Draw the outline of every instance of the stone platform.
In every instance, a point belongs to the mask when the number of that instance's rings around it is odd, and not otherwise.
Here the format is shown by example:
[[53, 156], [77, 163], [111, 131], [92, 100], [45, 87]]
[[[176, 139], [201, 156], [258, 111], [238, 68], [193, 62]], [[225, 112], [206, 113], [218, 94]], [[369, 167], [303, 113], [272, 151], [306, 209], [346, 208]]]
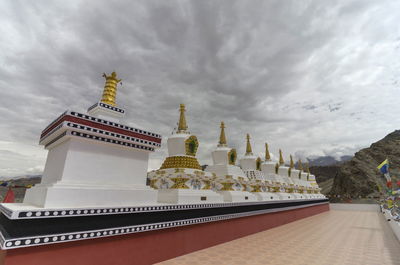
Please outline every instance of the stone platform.
[[379, 205], [341, 205], [331, 204], [330, 211], [245, 237], [163, 262], [158, 264], [167, 265], [199, 264], [203, 265], [212, 264], [239, 264], [248, 265], [265, 264], [284, 265], [288, 264], [299, 265], [310, 265], [314, 264], [323, 265], [362, 265], [385, 265], [400, 264], [400, 243], [395, 237], [383, 215], [379, 210]]

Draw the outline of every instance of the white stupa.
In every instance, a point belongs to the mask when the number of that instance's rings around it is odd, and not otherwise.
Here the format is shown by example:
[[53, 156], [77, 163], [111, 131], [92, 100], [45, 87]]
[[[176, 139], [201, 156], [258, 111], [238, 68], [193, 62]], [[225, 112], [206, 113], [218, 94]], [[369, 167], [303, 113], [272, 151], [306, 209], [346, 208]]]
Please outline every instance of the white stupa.
[[223, 196], [214, 191], [218, 188], [213, 185], [216, 175], [208, 172], [203, 171], [196, 157], [197, 150], [199, 145], [197, 137], [189, 132], [185, 116], [185, 107], [183, 103], [180, 106], [180, 117], [177, 130], [167, 139], [168, 149], [168, 155], [159, 170], [152, 171], [147, 174], [152, 187], [158, 189], [158, 202], [165, 203], [214, 203], [223, 202]]
[[41, 183], [27, 190], [23, 203], [40, 207], [66, 207], [111, 206], [148, 204], [153, 204], [157, 202], [157, 192], [146, 185], [146, 177], [149, 154], [161, 145], [161, 136], [157, 134], [124, 125], [120, 123], [125, 113], [124, 109], [117, 107], [115, 102], [118, 80], [115, 71], [110, 76], [104, 75], [106, 82], [101, 101], [90, 107], [87, 113], [81, 113], [74, 111], [66, 111], [43, 130], [39, 143], [49, 150]]
[[296, 169], [292, 155], [290, 155], [290, 162], [289, 177], [290, 179], [293, 183], [294, 184], [293, 189], [293, 195], [298, 199], [305, 199], [307, 196], [302, 193], [302, 185], [300, 179], [300, 170]]
[[265, 180], [271, 184], [273, 190], [275, 195], [279, 197], [280, 199], [285, 200], [290, 199], [290, 193], [287, 193], [285, 189], [286, 185], [287, 185], [283, 179], [278, 175], [276, 171], [277, 167], [277, 164], [271, 160], [268, 145], [269, 144], [265, 143], [265, 160], [261, 165], [261, 170], [264, 176]]
[[225, 133], [225, 127], [224, 122], [221, 122], [220, 130], [220, 135], [219, 142], [216, 149], [212, 153], [213, 165], [208, 166], [205, 171], [213, 173], [218, 177], [218, 181], [222, 186], [220, 191], [217, 191], [224, 196], [224, 202], [234, 202], [253, 201], [257, 201], [257, 198], [254, 194], [250, 193], [251, 187], [245, 184], [245, 180], [247, 179], [246, 175], [240, 167], [235, 165], [236, 160], [237, 156], [236, 150], [228, 147], [226, 138]]
[[257, 196], [258, 200], [262, 201], [275, 200], [279, 199], [279, 196], [272, 191], [270, 191], [263, 173], [261, 170], [261, 159], [253, 155], [252, 148], [250, 141], [250, 136], [248, 133], [246, 136], [246, 152], [244, 156], [240, 161], [240, 164], [242, 169], [246, 175], [250, 184], [253, 189], [251, 191]]

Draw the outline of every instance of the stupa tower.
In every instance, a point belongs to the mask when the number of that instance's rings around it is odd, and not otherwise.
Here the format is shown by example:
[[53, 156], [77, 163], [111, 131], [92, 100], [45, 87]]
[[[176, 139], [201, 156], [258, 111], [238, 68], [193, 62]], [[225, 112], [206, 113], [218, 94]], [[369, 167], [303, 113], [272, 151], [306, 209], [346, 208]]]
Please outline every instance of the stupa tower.
[[275, 175], [275, 164], [276, 163], [272, 162], [270, 154], [269, 149], [268, 143], [265, 143], [265, 161], [262, 163], [261, 168], [262, 173], [263, 171], [264, 176], [273, 175]]
[[49, 151], [41, 183], [28, 190], [23, 202], [42, 207], [69, 207], [83, 205], [89, 206], [102, 205], [120, 205], [144, 203], [155, 203], [157, 199], [157, 193], [146, 186], [146, 177], [149, 154], [161, 145], [161, 136], [157, 134], [125, 125], [120, 123], [120, 119], [124, 116], [125, 110], [116, 106], [115, 101], [118, 81], [117, 75], [114, 71], [110, 76], [103, 74], [106, 79], [102, 99], [88, 109], [87, 113], [81, 113], [74, 111], [66, 111], [42, 131], [40, 142]]
[[300, 170], [296, 169], [295, 166], [295, 165], [292, 155], [290, 155], [290, 176], [294, 183], [294, 184], [299, 185], [299, 181], [297, 180], [299, 180]]
[[252, 170], [252, 171], [256, 170], [256, 161], [257, 157], [253, 155], [252, 148], [250, 141], [250, 136], [248, 133], [246, 136], [246, 151], [244, 156], [240, 161], [240, 165], [242, 169], [242, 170], [246, 171], [247, 170]]
[[211, 190], [211, 181], [213, 177], [212, 173], [203, 171], [196, 157], [199, 144], [196, 136], [191, 134], [188, 130], [185, 113], [186, 109], [184, 104], [180, 104], [179, 111], [179, 120], [177, 130], [167, 139], [168, 151], [168, 155], [159, 169], [148, 173], [148, 177], [151, 183], [152, 187], [158, 189], [158, 202], [167, 203], [182, 203], [184, 202], [191, 203], [223, 202], [222, 196]]
[[285, 183], [291, 185], [289, 184], [294, 184], [292, 180], [289, 177], [289, 167], [285, 166], [285, 162], [284, 162], [282, 150], [280, 148], [279, 153], [279, 162], [278, 173]]
[[215, 174], [219, 177], [231, 176], [234, 180], [245, 176], [243, 171], [239, 167], [235, 165], [237, 157], [236, 149], [229, 148], [227, 144], [227, 139], [225, 133], [225, 126], [224, 122], [220, 122], [220, 135], [217, 147], [212, 153], [213, 165], [208, 166], [205, 171], [211, 172]]
[[180, 104], [179, 112], [180, 112], [178, 127], [175, 134], [174, 134], [167, 139], [168, 151], [169, 156], [165, 159], [160, 169], [175, 168], [189, 168], [194, 169], [201, 170], [201, 167], [196, 157], [197, 152], [199, 144], [196, 136], [190, 134], [186, 121], [185, 112], [185, 104]]

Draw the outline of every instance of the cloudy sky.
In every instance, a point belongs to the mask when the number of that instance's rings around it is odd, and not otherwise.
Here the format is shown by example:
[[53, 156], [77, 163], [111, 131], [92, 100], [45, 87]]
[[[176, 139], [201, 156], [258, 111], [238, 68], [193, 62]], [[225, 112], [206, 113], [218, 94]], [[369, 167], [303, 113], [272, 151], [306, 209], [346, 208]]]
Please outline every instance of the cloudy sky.
[[67, 109], [82, 111], [100, 99], [104, 83], [101, 73], [115, 70], [124, 81], [117, 94], [117, 104], [128, 111], [125, 123], [163, 134], [163, 147], [151, 156], [150, 169], [158, 168], [166, 154], [166, 140], [177, 122], [179, 103], [186, 103], [189, 130], [200, 139], [199, 158], [201, 164], [211, 163], [210, 154], [217, 144], [220, 121], [225, 121], [229, 145], [238, 149], [239, 156], [244, 153], [246, 132], [252, 136], [253, 150], [257, 155], [263, 155], [264, 142], [268, 142], [273, 155], [281, 147], [286, 157], [291, 153], [303, 159], [308, 156], [329, 155], [338, 156], [351, 154], [400, 127], [400, 80], [400, 1], [392, 0], [370, 1], [366, 0], [286, 1], [276, 0], [248, 1], [109, 1], [32, 1], [2, 0], [0, 6], [0, 176], [12, 176], [41, 173], [47, 153], [38, 143], [40, 131], [57, 116]]

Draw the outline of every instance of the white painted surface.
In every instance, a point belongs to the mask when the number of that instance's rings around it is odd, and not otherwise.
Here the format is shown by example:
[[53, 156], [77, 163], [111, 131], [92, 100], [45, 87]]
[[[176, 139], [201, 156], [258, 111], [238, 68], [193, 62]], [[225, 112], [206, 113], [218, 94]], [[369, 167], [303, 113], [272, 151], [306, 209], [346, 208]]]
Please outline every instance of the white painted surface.
[[156, 203], [157, 193], [146, 186], [146, 177], [149, 152], [132, 148], [76, 137], [71, 138], [50, 149], [47, 160], [41, 184], [36, 185], [27, 191], [23, 203], [44, 207], [68, 207], [102, 205], [122, 205], [140, 203]]
[[94, 117], [111, 121], [119, 123], [124, 116], [124, 113], [117, 112], [100, 106], [99, 105], [88, 111], [88, 114]]
[[256, 170], [256, 157], [251, 155], [245, 155], [244, 157], [240, 159], [240, 165], [243, 171], [244, 170]]
[[302, 172], [301, 175], [301, 180], [306, 181], [307, 181], [307, 179], [308, 173], [304, 172]]
[[215, 173], [217, 176], [222, 177], [228, 175], [232, 176], [233, 179], [238, 179], [238, 177], [245, 177], [245, 175], [243, 171], [242, 171], [240, 167], [232, 165], [211, 165], [213, 166], [209, 166], [204, 170], [207, 172]]
[[280, 200], [280, 198], [276, 193], [268, 192], [254, 192], [253, 194], [257, 197], [258, 201], [271, 201]]
[[229, 164], [228, 157], [228, 153], [229, 153], [231, 149], [227, 147], [217, 147], [217, 149], [212, 152], [212, 157], [214, 166], [215, 165], [225, 165]]
[[[211, 190], [207, 190], [177, 189], [159, 189], [158, 192], [158, 202], [163, 203], [172, 203], [176, 204], [187, 203], [219, 203], [223, 202], [223, 197], [219, 194]], [[205, 197], [205, 200], [202, 200], [202, 197]]]
[[252, 193], [244, 191], [219, 191], [217, 192], [223, 196], [224, 203], [225, 202], [253, 202], [258, 201], [258, 200], [257, 196]]
[[185, 140], [190, 137], [190, 134], [182, 133], [178, 133], [170, 136], [167, 141], [168, 150], [169, 156], [181, 156], [186, 155], [186, 153]]
[[275, 171], [276, 163], [275, 163], [271, 161], [267, 161], [261, 164], [261, 170], [265, 176], [266, 175], [275, 174]]

